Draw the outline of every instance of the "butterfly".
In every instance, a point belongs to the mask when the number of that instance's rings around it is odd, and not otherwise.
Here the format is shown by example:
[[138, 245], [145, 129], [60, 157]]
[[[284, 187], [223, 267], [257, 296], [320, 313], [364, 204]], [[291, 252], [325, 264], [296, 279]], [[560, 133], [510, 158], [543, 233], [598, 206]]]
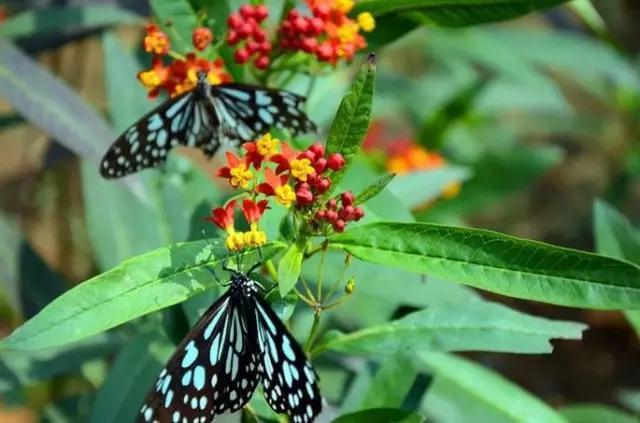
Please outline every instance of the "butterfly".
[[207, 82], [205, 73], [201, 71], [196, 87], [168, 100], [141, 118], [116, 139], [103, 158], [100, 165], [101, 175], [106, 178], [117, 178], [164, 163], [170, 150], [177, 145], [182, 145], [199, 148], [210, 158], [222, 143], [237, 145], [250, 141], [267, 132], [271, 127], [290, 130], [293, 135], [316, 131], [316, 126], [303, 111], [305, 98], [290, 92], [237, 83], [226, 83], [212, 86]]
[[212, 305], [208, 308], [168, 361], [148, 395], [138, 415], [137, 422], [189, 422], [204, 423], [213, 421], [215, 415], [240, 410], [249, 400], [260, 381], [266, 401], [275, 412], [287, 414], [294, 423], [312, 422], [321, 411], [322, 401], [317, 382], [318, 377], [298, 344], [259, 292], [260, 285], [248, 276], [258, 267], [259, 263], [245, 273], [224, 267], [231, 275], [228, 290]]

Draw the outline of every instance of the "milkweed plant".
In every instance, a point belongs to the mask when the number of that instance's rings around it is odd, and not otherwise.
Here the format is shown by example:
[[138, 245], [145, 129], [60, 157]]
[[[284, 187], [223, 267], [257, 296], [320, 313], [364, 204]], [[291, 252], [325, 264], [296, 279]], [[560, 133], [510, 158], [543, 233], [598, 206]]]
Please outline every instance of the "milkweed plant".
[[[627, 310], [640, 308], [640, 268], [631, 262], [483, 230], [418, 221], [397, 190], [398, 176], [447, 166], [446, 154], [403, 140], [382, 146], [378, 141], [379, 122], [371, 127], [376, 83], [376, 56], [370, 48], [393, 36], [393, 20], [422, 13], [430, 2], [318, 0], [249, 3], [220, 9], [212, 2], [167, 2], [151, 1], [156, 16], [143, 28], [140, 47], [147, 65], [126, 75], [112, 67], [118, 80], [137, 80], [132, 87], [156, 103], [152, 112], [127, 116], [120, 129], [129, 128], [113, 147], [103, 169], [94, 161], [90, 172], [101, 171], [108, 179], [136, 173], [121, 180], [88, 179], [84, 195], [100, 189], [125, 192], [114, 206], [124, 209], [124, 219], [106, 232], [124, 231], [140, 245], [153, 247], [113, 262], [114, 251], [102, 250], [105, 271], [59, 295], [0, 342], [7, 357], [38, 357], [58, 364], [64, 355], [91, 350], [82, 370], [91, 399], [90, 421], [208, 422], [237, 411], [243, 421], [419, 422], [428, 417], [449, 422], [443, 401], [465, 410], [468, 394], [515, 421], [566, 422], [565, 415], [483, 365], [453, 353], [467, 351], [538, 354], [551, 352], [553, 338], [580, 340], [585, 324], [531, 316], [477, 296], [473, 288], [505, 296], [577, 308]], [[321, 89], [340, 97], [339, 84], [321, 84], [346, 68], [351, 80], [329, 123], [320, 121], [309, 104]], [[466, 194], [462, 178], [444, 185], [439, 194], [417, 208], [423, 210], [435, 203]], [[213, 159], [195, 163], [171, 147], [197, 147]], [[24, 371], [11, 387], [34, 383]], [[442, 9], [454, 14], [458, 3], [444, 1]], [[506, 2], [520, 14], [527, 12], [519, 1]], [[70, 374], [75, 368], [67, 363], [53, 374]], [[148, 231], [157, 221], [166, 229]], [[409, 194], [421, 198], [420, 186]], [[477, 12], [484, 6], [465, 6]]]

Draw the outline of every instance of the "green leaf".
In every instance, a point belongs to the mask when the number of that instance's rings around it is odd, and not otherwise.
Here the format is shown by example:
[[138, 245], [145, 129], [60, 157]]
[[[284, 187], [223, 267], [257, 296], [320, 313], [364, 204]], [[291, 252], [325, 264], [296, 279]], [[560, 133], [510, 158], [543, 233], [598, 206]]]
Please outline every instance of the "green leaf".
[[82, 157], [97, 160], [113, 138], [111, 130], [104, 120], [79, 97], [72, 89], [52, 75], [9, 42], [0, 40], [0, 93], [15, 109], [66, 147]]
[[195, 12], [188, 0], [150, 0], [149, 2], [157, 21], [164, 31], [170, 36], [172, 43], [176, 50], [181, 51], [190, 51], [193, 49], [192, 42], [192, 31], [197, 27], [197, 18]]
[[396, 0], [392, 2], [383, 0], [360, 0], [356, 6], [353, 13], [368, 11], [377, 16], [392, 13], [401, 13], [416, 12], [408, 15], [425, 24], [435, 24], [447, 26], [465, 26], [514, 18], [534, 11], [549, 8], [567, 0], [477, 0], [473, 1], [463, 0]]
[[473, 362], [454, 355], [442, 353], [418, 353], [417, 360], [432, 370], [436, 377], [446, 379], [455, 384], [462, 390], [476, 398], [505, 417], [506, 421], [519, 422], [526, 416], [526, 421], [551, 423], [555, 422], [562, 423], [567, 421], [543, 402], [501, 376]]
[[92, 361], [108, 356], [123, 345], [126, 340], [122, 334], [110, 332], [101, 334], [67, 346], [32, 352], [22, 352], [4, 351], [0, 352], [0, 394], [22, 387], [30, 386], [40, 381], [46, 380], [56, 376], [77, 372], [83, 364]]
[[566, 406], [559, 409], [559, 412], [571, 423], [637, 423], [640, 421], [638, 418], [612, 407], [599, 404], [576, 404], [574, 405]]
[[[66, 344], [106, 330], [138, 317], [183, 301], [216, 283], [208, 269], [219, 264], [228, 254], [223, 248], [215, 249], [205, 241], [183, 243], [158, 249], [127, 260], [120, 265], [77, 286], [56, 299], [35, 316], [0, 342], [0, 349], [27, 351], [48, 348]], [[263, 248], [264, 255], [268, 258], [284, 247], [274, 243]], [[257, 259], [257, 252], [250, 251], [242, 254]]]
[[567, 306], [600, 309], [640, 308], [640, 268], [631, 264], [595, 254], [568, 249], [488, 231], [421, 223], [390, 223], [380, 222], [359, 226], [331, 238], [331, 246], [343, 249], [363, 260], [439, 277], [509, 296]]
[[399, 354], [389, 358], [383, 362], [373, 378], [366, 392], [360, 407], [362, 409], [366, 409], [388, 407], [401, 407], [407, 395], [410, 391], [416, 377], [418, 373], [413, 362], [406, 354]]
[[284, 298], [294, 287], [297, 282], [301, 272], [302, 263], [304, 255], [303, 251], [299, 248], [297, 244], [293, 244], [289, 248], [278, 264], [278, 286], [281, 297]]
[[[391, 322], [342, 335], [330, 332], [328, 337], [316, 347], [315, 353], [328, 350], [336, 351], [347, 354], [354, 354], [378, 357], [406, 352], [413, 353], [422, 350], [447, 351], [461, 351], [478, 350], [523, 353], [545, 353], [553, 351], [550, 342], [551, 338], [580, 339], [585, 326], [578, 323], [551, 320], [527, 315], [498, 304], [483, 302], [475, 302], [467, 304], [456, 304], [430, 307]], [[399, 286], [392, 289], [403, 289]]]
[[0, 36], [8, 38], [16, 38], [58, 32], [63, 32], [67, 33], [73, 30], [85, 30], [117, 24], [135, 24], [141, 21], [140, 17], [128, 11], [117, 7], [102, 5], [87, 5], [83, 6], [56, 6], [22, 12], [10, 17], [0, 25]]
[[142, 332], [128, 343], [118, 354], [103, 385], [99, 390], [93, 408], [91, 418], [91, 423], [100, 423], [134, 421], [147, 392], [162, 368], [163, 364], [173, 351], [175, 347], [165, 336], [157, 332]]
[[378, 178], [375, 182], [369, 185], [361, 192], [357, 195], [354, 202], [356, 206], [364, 203], [376, 196], [386, 188], [388, 184], [392, 181], [396, 174], [387, 174]]
[[388, 408], [375, 408], [373, 409], [363, 410], [341, 416], [335, 419], [332, 423], [360, 423], [364, 422], [371, 423], [420, 423], [426, 421], [423, 417], [410, 411], [400, 409]]
[[[640, 264], [640, 231], [624, 216], [619, 213], [604, 201], [599, 200], [594, 203], [594, 220], [596, 251], [602, 254], [615, 258], [624, 259], [636, 264]], [[635, 330], [640, 337], [640, 310], [625, 310], [624, 314]]]
[[375, 66], [375, 55], [370, 54], [347, 93], [340, 103], [328, 135], [326, 149], [327, 155], [340, 152], [345, 160], [345, 167], [332, 175], [332, 186], [335, 187], [342, 177], [360, 148], [369, 126], [373, 104], [376, 67]]

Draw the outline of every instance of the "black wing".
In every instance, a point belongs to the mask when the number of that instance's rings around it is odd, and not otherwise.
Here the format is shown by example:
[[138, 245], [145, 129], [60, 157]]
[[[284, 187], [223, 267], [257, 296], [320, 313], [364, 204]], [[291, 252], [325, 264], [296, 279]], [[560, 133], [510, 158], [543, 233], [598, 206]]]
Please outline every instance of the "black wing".
[[238, 410], [247, 403], [254, 391], [259, 379], [259, 352], [253, 349], [255, 342], [249, 335], [248, 325], [243, 311], [244, 305], [242, 298], [227, 292], [206, 311], [189, 334], [178, 347], [160, 374], [155, 386], [147, 396], [138, 416], [137, 422], [209, 422], [213, 420], [214, 415]]
[[218, 146], [218, 125], [217, 118], [210, 103], [197, 88], [168, 100], [147, 114], [126, 130], [112, 145], [103, 158], [100, 165], [100, 172], [104, 178], [115, 178], [124, 176], [146, 168], [154, 167], [164, 162], [170, 149], [180, 144], [188, 146], [200, 147], [211, 156]]
[[305, 98], [296, 94], [282, 90], [269, 89], [256, 86], [233, 83], [228, 83], [210, 87], [211, 98], [222, 127], [222, 131], [228, 140], [238, 145], [253, 140], [258, 136], [268, 132], [271, 127], [288, 130], [294, 135], [316, 131], [316, 126], [307, 116], [304, 112]]
[[273, 410], [278, 413], [285, 413], [292, 419], [293, 423], [303, 423], [312, 422], [321, 411], [322, 401], [317, 382], [318, 378], [310, 363], [306, 358], [300, 347], [277, 316], [263, 299], [256, 296], [254, 313], [256, 321], [258, 336], [257, 335], [258, 347], [261, 351], [262, 362], [259, 368], [261, 375], [265, 398]]

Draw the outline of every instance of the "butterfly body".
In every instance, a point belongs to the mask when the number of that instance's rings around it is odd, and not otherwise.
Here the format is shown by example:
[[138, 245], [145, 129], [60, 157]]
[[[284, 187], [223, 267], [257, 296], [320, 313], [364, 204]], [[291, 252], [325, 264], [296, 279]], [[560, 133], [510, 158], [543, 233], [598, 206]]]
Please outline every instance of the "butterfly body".
[[100, 168], [101, 175], [106, 178], [117, 178], [164, 163], [170, 150], [179, 145], [198, 148], [207, 156], [212, 156], [222, 144], [239, 145], [269, 131], [271, 127], [290, 130], [294, 135], [315, 131], [315, 125], [303, 112], [305, 98], [290, 92], [237, 83], [211, 85], [207, 82], [205, 74], [201, 73], [195, 88], [171, 98], [141, 118], [116, 139], [101, 161]]
[[138, 422], [150, 423], [187, 422], [205, 423], [213, 421], [215, 415], [239, 410], [248, 402], [259, 382], [263, 383], [264, 397], [275, 412], [288, 414], [295, 423], [312, 422], [321, 410], [321, 398], [317, 384], [317, 376], [297, 343], [259, 292], [259, 285], [246, 274], [234, 271], [231, 276], [230, 287], [203, 315], [179, 346], [160, 374], [155, 386], [148, 395], [138, 417]]

